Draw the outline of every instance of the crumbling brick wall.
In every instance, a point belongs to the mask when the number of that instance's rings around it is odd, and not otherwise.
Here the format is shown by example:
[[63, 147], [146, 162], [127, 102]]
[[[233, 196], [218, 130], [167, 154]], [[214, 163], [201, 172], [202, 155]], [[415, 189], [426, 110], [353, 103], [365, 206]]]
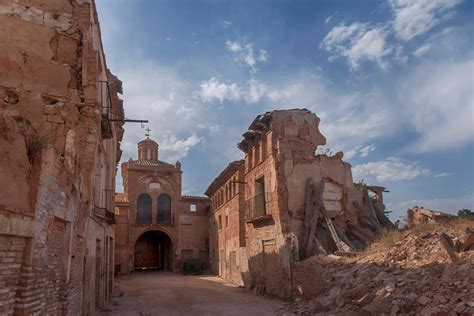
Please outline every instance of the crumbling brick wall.
[[[245, 155], [246, 210], [247, 214], [247, 251], [250, 277], [257, 292], [265, 290], [267, 293], [281, 297], [290, 297], [296, 284], [292, 280], [298, 280], [297, 276], [292, 275], [292, 264], [315, 254], [327, 254], [336, 251], [354, 251], [362, 248], [375, 238], [377, 232], [392, 225], [383, 214], [384, 207], [382, 197], [383, 187], [356, 187], [353, 182], [350, 165], [342, 160], [342, 151], [332, 156], [314, 154], [317, 146], [326, 144], [326, 139], [318, 130], [319, 118], [308, 110], [295, 109], [274, 111], [258, 116], [250, 126], [239, 146]], [[369, 197], [368, 190], [372, 191], [377, 195], [376, 202]]]
[[[0, 226], [0, 248], [17, 241], [23, 247], [13, 262], [10, 257], [0, 258], [0, 271], [7, 271], [8, 281], [0, 280], [1, 288], [8, 288], [8, 296], [0, 295], [1, 314], [90, 314], [107, 299], [107, 295], [99, 296], [99, 302], [94, 295], [97, 289], [113, 281], [108, 272], [99, 280], [101, 284], [84, 284], [84, 270], [95, 275], [96, 248], [87, 239], [113, 240], [112, 218], [106, 214], [113, 209], [113, 193], [109, 199], [104, 192], [115, 187], [115, 169], [121, 153], [119, 147], [123, 131], [121, 122], [112, 122], [108, 109], [112, 109], [116, 119], [123, 117], [123, 106], [116, 93], [121, 93], [121, 82], [107, 70], [94, 3], [92, 0], [76, 1], [19, 0], [15, 1], [0, 1]], [[102, 181], [95, 182], [94, 176], [102, 177]], [[112, 271], [113, 257], [110, 266], [103, 269]], [[105, 256], [112, 245], [101, 254]], [[111, 99], [103, 99], [110, 94]]]

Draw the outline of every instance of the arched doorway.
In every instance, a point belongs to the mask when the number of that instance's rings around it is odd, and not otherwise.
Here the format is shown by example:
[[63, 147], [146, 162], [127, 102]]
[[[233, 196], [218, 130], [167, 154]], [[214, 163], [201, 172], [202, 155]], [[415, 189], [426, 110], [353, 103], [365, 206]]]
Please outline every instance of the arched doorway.
[[149, 269], [172, 270], [172, 242], [170, 238], [166, 233], [156, 230], [151, 231], [147, 231], [140, 236], [136, 242], [134, 253], [134, 269]]

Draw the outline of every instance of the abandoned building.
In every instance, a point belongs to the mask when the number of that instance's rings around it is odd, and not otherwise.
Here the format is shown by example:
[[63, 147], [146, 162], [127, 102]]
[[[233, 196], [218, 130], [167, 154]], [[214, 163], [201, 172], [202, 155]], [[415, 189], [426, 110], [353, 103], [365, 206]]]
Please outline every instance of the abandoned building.
[[247, 263], [245, 231], [245, 219], [244, 171], [244, 160], [231, 162], [211, 184], [205, 193], [211, 198], [212, 212], [209, 219], [210, 261], [210, 271], [215, 274], [229, 281], [242, 286], [246, 283], [243, 279], [245, 278], [248, 271]]
[[95, 5], [92, 0], [72, 1], [51, 1], [47, 0], [27, 1], [0, 1], [0, 4], [0, 122], [0, 315], [58, 315], [62, 314], [89, 315], [108, 301], [113, 287], [114, 219], [114, 197], [116, 169], [121, 153], [123, 105], [118, 96], [122, 91], [121, 82], [109, 72], [104, 55]]
[[115, 263], [119, 273], [129, 273], [136, 269], [161, 269], [171, 271], [181, 271], [186, 259], [200, 259], [203, 271], [208, 269], [209, 255], [209, 238], [208, 219], [210, 208], [210, 200], [206, 197], [182, 195], [182, 173], [180, 161], [173, 165], [158, 159], [159, 145], [149, 137], [138, 143], [138, 160], [131, 159], [121, 165], [124, 189], [124, 193], [116, 193], [115, 230], [116, 241], [115, 256]]
[[377, 232], [391, 224], [385, 216], [382, 194], [384, 187], [357, 187], [353, 182], [350, 165], [342, 160], [342, 151], [332, 156], [314, 154], [317, 146], [326, 144], [326, 140], [318, 129], [319, 117], [305, 109], [271, 111], [258, 116], [252, 123], [238, 146], [244, 153], [246, 160], [231, 163], [212, 183], [206, 191], [212, 202], [212, 214], [210, 218], [210, 257], [212, 270], [230, 281], [283, 298], [289, 298], [295, 285], [298, 262], [315, 254], [327, 254], [335, 252], [349, 252], [361, 249], [375, 238]]

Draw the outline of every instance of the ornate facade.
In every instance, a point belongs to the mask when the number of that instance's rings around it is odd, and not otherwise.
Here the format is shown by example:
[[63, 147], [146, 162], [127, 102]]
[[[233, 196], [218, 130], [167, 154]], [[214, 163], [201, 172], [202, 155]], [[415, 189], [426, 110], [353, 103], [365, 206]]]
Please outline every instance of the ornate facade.
[[200, 259], [204, 270], [209, 268], [209, 259], [208, 217], [210, 210], [210, 200], [206, 197], [187, 196], [182, 194], [182, 173], [180, 161], [173, 165], [158, 159], [159, 144], [148, 138], [138, 143], [138, 160], [131, 159], [122, 164], [122, 173], [124, 188], [124, 193], [116, 193], [116, 249], [115, 254], [117, 271], [121, 273], [129, 273], [136, 269], [145, 269], [149, 268], [176, 271], [181, 270], [185, 261], [190, 258]]

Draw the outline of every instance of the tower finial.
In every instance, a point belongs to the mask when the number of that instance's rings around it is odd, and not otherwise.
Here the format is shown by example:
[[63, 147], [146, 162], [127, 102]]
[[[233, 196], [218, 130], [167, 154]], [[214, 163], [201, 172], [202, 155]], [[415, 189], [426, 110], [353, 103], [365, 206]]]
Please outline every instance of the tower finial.
[[150, 133], [151, 129], [148, 127], [144, 130], [146, 131], [145, 135], [148, 139], [150, 137]]

